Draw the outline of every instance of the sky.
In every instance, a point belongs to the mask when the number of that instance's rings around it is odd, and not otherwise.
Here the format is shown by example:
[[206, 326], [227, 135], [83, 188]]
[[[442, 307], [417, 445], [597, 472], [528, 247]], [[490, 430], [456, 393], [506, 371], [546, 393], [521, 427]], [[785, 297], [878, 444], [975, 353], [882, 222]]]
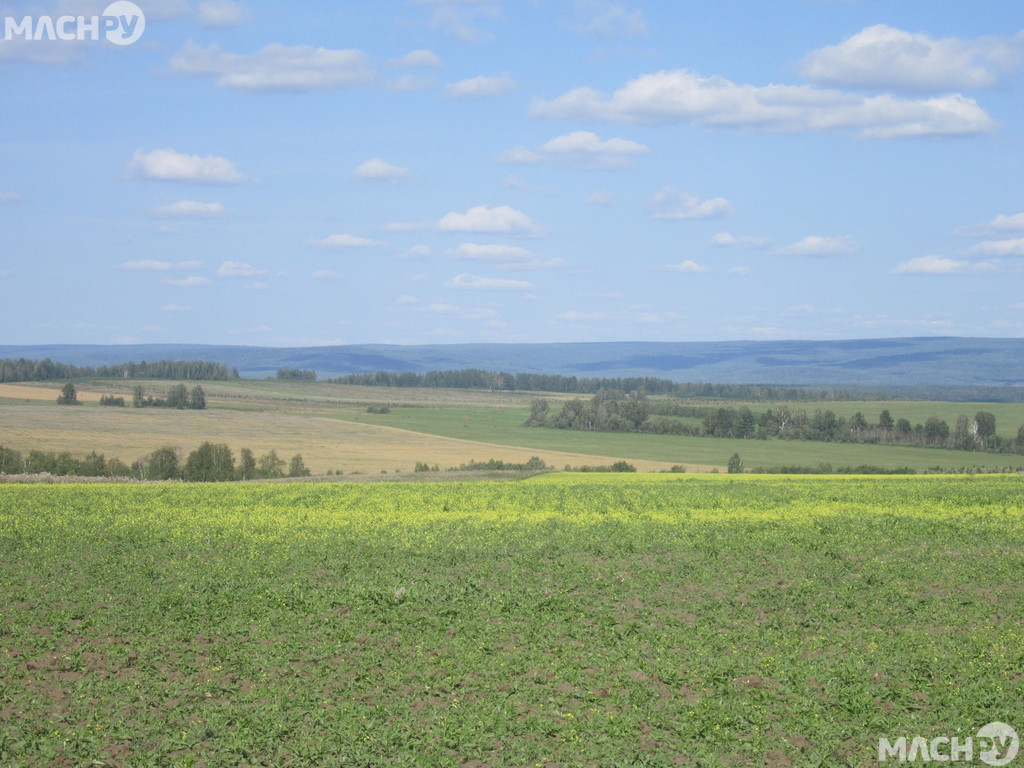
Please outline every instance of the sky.
[[[141, 19], [128, 3], [87, 0], [0, 1], [0, 344], [196, 343], [283, 346], [505, 342], [778, 340], [939, 336], [1022, 337], [1024, 332], [1024, 6], [1019, 0], [354, 0], [292, 3], [222, 0], [137, 0]], [[126, 26], [105, 30], [120, 10]]]

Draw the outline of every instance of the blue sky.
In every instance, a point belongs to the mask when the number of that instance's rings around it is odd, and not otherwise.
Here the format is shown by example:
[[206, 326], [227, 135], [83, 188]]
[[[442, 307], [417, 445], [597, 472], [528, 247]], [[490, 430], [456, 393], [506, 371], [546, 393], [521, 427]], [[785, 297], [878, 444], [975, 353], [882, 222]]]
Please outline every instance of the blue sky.
[[[83, 40], [0, 38], [0, 339], [9, 344], [180, 342], [288, 346], [324, 344], [856, 338], [941, 335], [1017, 337], [1024, 335], [1024, 8], [1018, 0], [827, 1], [823, 0], [392, 0], [286, 3], [179, 0], [140, 0], [146, 29], [130, 46]], [[102, 15], [107, 2], [0, 0], [0, 16], [16, 20]]]

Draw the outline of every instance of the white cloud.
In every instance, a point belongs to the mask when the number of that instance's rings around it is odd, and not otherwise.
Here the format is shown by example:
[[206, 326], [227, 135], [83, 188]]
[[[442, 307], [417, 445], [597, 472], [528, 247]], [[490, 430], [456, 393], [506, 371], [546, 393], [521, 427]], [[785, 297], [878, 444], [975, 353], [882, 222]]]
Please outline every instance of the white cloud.
[[809, 256], [847, 254], [856, 252], [859, 248], [853, 239], [848, 236], [830, 237], [825, 237], [810, 235], [801, 240], [776, 250], [775, 254], [786, 255], [805, 255]]
[[508, 73], [498, 77], [484, 76], [479, 76], [463, 80], [447, 85], [445, 89], [447, 96], [454, 99], [491, 97], [508, 93], [516, 89], [516, 81]]
[[326, 248], [345, 248], [379, 246], [386, 243], [352, 235], [347, 234], [335, 234], [322, 239], [313, 239], [309, 241], [311, 245]]
[[205, 277], [192, 276], [184, 279], [179, 279], [165, 278], [162, 282], [166, 284], [178, 287], [195, 287], [207, 285], [212, 281]]
[[496, 310], [486, 307], [467, 308], [448, 303], [436, 303], [427, 305], [418, 308], [417, 311], [425, 314], [429, 314], [445, 316], [457, 316], [469, 319], [476, 319], [480, 320], [497, 318], [497, 314]]
[[478, 18], [498, 18], [500, 14], [499, 0], [413, 0], [414, 4], [432, 7], [429, 26], [456, 40], [469, 43], [481, 43], [493, 39], [493, 35], [486, 31], [472, 26]]
[[395, 68], [419, 68], [438, 69], [444, 66], [440, 57], [432, 51], [424, 49], [411, 51], [411, 52], [399, 58], [393, 59], [388, 63]]
[[706, 273], [711, 271], [709, 267], [700, 264], [693, 260], [685, 260], [678, 264], [666, 265], [661, 268], [665, 271], [691, 274]]
[[743, 276], [751, 274], [751, 268], [744, 266], [738, 266], [729, 269], [729, 274]]
[[247, 285], [245, 287], [246, 290], [266, 290], [270, 287], [267, 283], [261, 282], [255, 282]]
[[391, 91], [399, 93], [406, 93], [420, 91], [433, 87], [434, 83], [432, 79], [417, 77], [413, 75], [403, 75], [389, 82], [386, 87]]
[[558, 314], [556, 318], [572, 322], [589, 322], [609, 319], [610, 315], [605, 312], [581, 312], [573, 310]]
[[394, 182], [408, 177], [410, 173], [410, 168], [394, 165], [380, 158], [375, 158], [361, 163], [353, 172], [353, 178], [360, 180], [368, 180]]
[[171, 59], [171, 69], [180, 74], [199, 76], [213, 76], [221, 87], [253, 91], [262, 90], [292, 91], [330, 90], [367, 82], [375, 76], [364, 52], [357, 50], [340, 50], [302, 46], [289, 46], [273, 43], [253, 54], [247, 55], [223, 53], [216, 44], [205, 49], [190, 42]]
[[486, 205], [472, 207], [465, 213], [449, 212], [437, 222], [437, 229], [450, 232], [484, 232], [509, 234], [514, 233], [526, 233], [534, 230], [534, 225], [527, 215], [509, 206], [490, 207]]
[[727, 232], [721, 232], [714, 235], [711, 239], [711, 244], [721, 247], [727, 247], [737, 249], [759, 249], [768, 247], [771, 244], [769, 238], [761, 238], [749, 236], [735, 236]]
[[1016, 238], [1018, 239], [998, 240], [994, 240], [984, 241], [968, 249], [965, 253], [971, 255], [976, 254], [998, 256], [1024, 256], [1024, 238]]
[[432, 250], [427, 245], [418, 245], [412, 247], [398, 255], [402, 258], [408, 259], [413, 258], [422, 258], [430, 256], [432, 254]]
[[129, 166], [129, 176], [158, 180], [191, 182], [205, 184], [234, 184], [246, 181], [245, 177], [240, 173], [232, 162], [222, 157], [189, 155], [180, 153], [173, 149], [158, 149], [147, 153], [141, 150], [136, 150]]
[[992, 272], [998, 269], [998, 262], [967, 262], [934, 255], [917, 257], [901, 263], [892, 272], [896, 274], [960, 274], [974, 272]]
[[410, 295], [401, 295], [396, 299], [396, 303], [406, 305], [419, 304], [419, 299], [414, 296]]
[[861, 138], [887, 138], [934, 135], [969, 135], [993, 130], [994, 123], [975, 101], [957, 94], [922, 100], [899, 99], [888, 94], [872, 97], [806, 86], [773, 85], [761, 86], [738, 84], [719, 76], [703, 77], [686, 69], [642, 75], [630, 81], [610, 96], [590, 88], [577, 88], [552, 100], [536, 100], [532, 108], [532, 114], [548, 118], [598, 120], [626, 123], [671, 123], [688, 122], [700, 125], [753, 128], [768, 131], [808, 132], [848, 128], [857, 129]]
[[164, 261], [148, 260], [141, 260], [137, 261], [128, 261], [124, 262], [120, 265], [120, 269], [128, 271], [161, 271], [184, 270], [194, 270], [202, 267], [202, 262], [196, 261], [185, 261], [176, 263]]
[[630, 158], [649, 153], [649, 148], [636, 142], [619, 138], [614, 138], [602, 141], [595, 133], [584, 131], [578, 131], [549, 140], [536, 151], [521, 147], [505, 151], [494, 159], [498, 162], [516, 164], [530, 164], [546, 162], [584, 168], [596, 168], [609, 169], [630, 167]]
[[483, 277], [464, 273], [455, 276], [445, 283], [445, 287], [469, 290], [530, 290], [538, 287], [533, 283], [524, 281]]
[[506, 263], [512, 261], [526, 261], [536, 258], [531, 251], [521, 247], [498, 244], [483, 245], [470, 243], [464, 243], [454, 249], [449, 249], [447, 253], [457, 259], [486, 261]]
[[245, 7], [231, 0], [210, 0], [206, 2], [201, 2], [198, 8], [199, 20], [202, 26], [206, 27], [223, 28], [239, 26], [251, 20], [251, 15]]
[[665, 187], [653, 196], [648, 206], [653, 212], [654, 218], [659, 219], [685, 220], [722, 217], [732, 212], [732, 207], [729, 201], [723, 197], [719, 197], [703, 200], [695, 196], [682, 193], [672, 187]]
[[183, 200], [169, 205], [152, 208], [150, 212], [157, 216], [166, 217], [195, 218], [210, 218], [222, 216], [227, 212], [224, 206], [218, 202], [209, 203], [187, 200]]
[[317, 270], [312, 273], [312, 277], [317, 280], [343, 279], [345, 275], [339, 272], [330, 270]]
[[265, 274], [268, 270], [255, 268], [248, 264], [234, 261], [224, 261], [217, 270], [217, 275], [221, 277], [248, 277]]
[[159, 311], [164, 312], [186, 312], [193, 311], [193, 307], [185, 305], [173, 304], [168, 304], [160, 307]]
[[993, 87], [997, 82], [999, 74], [1013, 70], [1019, 63], [1024, 52], [1024, 33], [1012, 38], [983, 38], [964, 40], [955, 37], [935, 39], [924, 33], [910, 33], [881, 23], [864, 29], [839, 44], [813, 51], [805, 56], [800, 64], [802, 75], [822, 84], [922, 92], [966, 90]]
[[22, 199], [21, 195], [17, 193], [7, 192], [0, 192], [0, 204], [14, 202], [18, 201]]
[[491, 262], [501, 269], [541, 270], [558, 268], [568, 265], [567, 261], [561, 258], [543, 259], [538, 257], [532, 252], [524, 248], [500, 244], [489, 244], [485, 245], [469, 243], [464, 243], [454, 249], [450, 249], [446, 252], [455, 259]]
[[1024, 213], [1009, 215], [998, 214], [991, 222], [956, 230], [954, 234], [958, 236], [972, 237], [996, 236], [1008, 233], [1024, 232]]
[[582, 23], [575, 25], [576, 31], [603, 38], [639, 37], [648, 35], [647, 21], [642, 10], [630, 10], [618, 3], [610, 0], [575, 0], [576, 12]]

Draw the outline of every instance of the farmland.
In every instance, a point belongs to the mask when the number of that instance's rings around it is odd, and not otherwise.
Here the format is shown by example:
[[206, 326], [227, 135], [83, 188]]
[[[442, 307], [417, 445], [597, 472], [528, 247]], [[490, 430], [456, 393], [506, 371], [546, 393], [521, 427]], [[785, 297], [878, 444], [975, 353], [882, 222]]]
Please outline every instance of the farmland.
[[515, 483], [5, 486], [0, 494], [0, 762], [6, 766], [607, 766], [860, 766], [876, 764], [878, 738], [891, 735], [968, 736], [990, 720], [1018, 721], [1024, 709], [1024, 510], [1018, 477], [802, 478], [710, 475], [602, 477], [561, 474]]
[[[1018, 455], [907, 446], [779, 440], [742, 440], [650, 434], [585, 432], [522, 427], [536, 393], [474, 390], [396, 389], [318, 383], [244, 380], [205, 383], [208, 410], [181, 412], [170, 409], [103, 408], [96, 404], [102, 394], [131, 397], [132, 383], [99, 380], [79, 385], [82, 406], [71, 409], [54, 404], [60, 385], [0, 384], [0, 443], [16, 450], [70, 451], [79, 456], [93, 450], [131, 462], [163, 446], [172, 445], [187, 453], [204, 441], [226, 443], [236, 454], [245, 446], [259, 454], [273, 450], [286, 457], [300, 452], [313, 472], [409, 473], [419, 461], [446, 468], [491, 458], [520, 463], [536, 455], [556, 468], [628, 461], [642, 471], [661, 471], [680, 464], [692, 473], [724, 468], [731, 454], [739, 453], [747, 467], [791, 465], [816, 466], [824, 462], [836, 467], [867, 465], [923, 471], [933, 469], [1024, 468], [1024, 458]], [[847, 418], [860, 411], [874, 424], [883, 408], [919, 423], [934, 415], [954, 424], [958, 415], [989, 411], [996, 416], [999, 435], [1010, 440], [1024, 422], [1024, 404], [955, 403], [918, 401], [800, 403], [807, 412], [828, 408]], [[172, 382], [146, 382], [147, 393], [164, 394]], [[390, 414], [367, 413], [369, 405], [388, 405]], [[570, 396], [547, 395], [554, 405]], [[767, 410], [769, 403], [751, 404], [754, 411]]]

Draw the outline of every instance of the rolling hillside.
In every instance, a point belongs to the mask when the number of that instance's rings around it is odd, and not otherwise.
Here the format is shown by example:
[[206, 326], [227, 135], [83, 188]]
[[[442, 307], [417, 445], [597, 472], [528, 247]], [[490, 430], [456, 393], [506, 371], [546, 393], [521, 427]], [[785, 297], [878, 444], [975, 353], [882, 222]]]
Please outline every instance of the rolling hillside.
[[958, 338], [929, 337], [824, 341], [635, 342], [523, 344], [465, 344], [409, 346], [374, 345], [289, 348], [200, 345], [194, 344], [141, 345], [66, 345], [20, 346], [0, 345], [0, 358], [46, 358], [77, 365], [107, 365], [130, 361], [169, 359], [203, 359], [236, 367], [244, 377], [272, 377], [278, 368], [314, 369], [322, 377], [382, 370], [419, 372], [470, 368], [514, 372], [527, 372], [586, 377], [648, 376], [682, 381], [840, 387], [849, 386], [987, 386], [1000, 387], [1024, 385], [1024, 339]]

